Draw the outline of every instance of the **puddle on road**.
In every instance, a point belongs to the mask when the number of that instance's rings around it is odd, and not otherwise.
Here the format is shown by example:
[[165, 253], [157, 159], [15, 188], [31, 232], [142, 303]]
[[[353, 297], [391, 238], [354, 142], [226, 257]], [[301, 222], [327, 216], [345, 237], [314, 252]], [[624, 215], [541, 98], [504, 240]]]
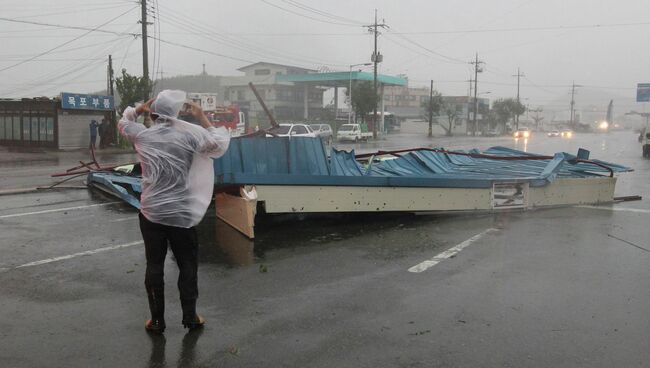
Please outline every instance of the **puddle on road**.
[[[365, 252], [366, 257], [383, 260], [401, 258], [412, 253], [450, 245], [458, 236], [462, 237], [476, 230], [496, 226], [504, 221], [502, 216], [491, 215], [455, 216], [400, 214], [349, 214], [300, 216], [294, 215], [271, 216], [260, 219], [256, 226], [256, 239], [250, 239], [212, 215], [206, 216], [197, 228], [200, 245], [200, 263], [225, 264], [233, 267], [248, 266], [264, 261], [274, 252], [285, 250], [300, 252], [307, 252], [332, 246], [353, 248]], [[215, 212], [208, 210], [208, 214]]]

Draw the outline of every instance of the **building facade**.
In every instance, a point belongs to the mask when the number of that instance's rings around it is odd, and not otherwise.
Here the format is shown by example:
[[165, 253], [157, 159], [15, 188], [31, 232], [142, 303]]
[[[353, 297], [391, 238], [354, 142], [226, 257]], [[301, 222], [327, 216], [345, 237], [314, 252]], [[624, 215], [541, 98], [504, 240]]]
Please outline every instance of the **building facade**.
[[[420, 119], [427, 120], [428, 118], [425, 108], [423, 106], [430, 98], [430, 89], [426, 88], [416, 88], [405, 86], [386, 86], [384, 93], [384, 102], [386, 111], [394, 114], [400, 119]], [[438, 123], [447, 131], [451, 125], [451, 134], [463, 134], [472, 133], [473, 129], [474, 98], [466, 96], [442, 96], [443, 106], [438, 115], [434, 117], [434, 123]], [[478, 98], [478, 110], [476, 131], [481, 132], [487, 130], [487, 117], [489, 110], [489, 99], [485, 98]]]
[[109, 118], [110, 113], [114, 108], [114, 102], [112, 96], [103, 96], [68, 93], [62, 93], [60, 97], [51, 99], [47, 98], [27, 98], [12, 100], [0, 100], [0, 145], [28, 147], [40, 147], [58, 149], [69, 149], [88, 148], [90, 141], [89, 123], [95, 119], [99, 124], [103, 118]]
[[276, 79], [277, 75], [286, 75], [315, 73], [315, 70], [264, 62], [259, 62], [237, 69], [243, 72], [244, 76], [225, 76], [221, 78], [224, 89], [224, 103], [235, 104], [248, 111], [248, 116], [252, 123], [266, 128], [268, 119], [248, 83], [253, 83], [264, 102], [277, 120], [292, 120], [299, 121], [304, 119], [303, 115], [305, 91], [308, 95], [310, 117], [319, 115], [323, 109], [323, 93], [325, 89], [313, 86], [306, 89], [291, 82], [283, 82]]
[[384, 90], [384, 105], [387, 112], [390, 112], [402, 119], [413, 119], [422, 118], [424, 115], [424, 110], [422, 106], [430, 97], [430, 90], [426, 88], [416, 88], [405, 86], [386, 86]]

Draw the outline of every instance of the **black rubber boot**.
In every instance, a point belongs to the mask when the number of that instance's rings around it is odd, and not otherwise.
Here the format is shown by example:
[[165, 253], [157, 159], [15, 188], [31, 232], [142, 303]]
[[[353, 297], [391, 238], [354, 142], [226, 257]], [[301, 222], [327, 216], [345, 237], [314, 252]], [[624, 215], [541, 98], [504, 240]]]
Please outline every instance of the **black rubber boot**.
[[165, 311], [164, 289], [159, 289], [157, 290], [152, 288], [147, 290], [149, 304], [151, 316], [151, 319], [146, 322], [145, 326], [146, 330], [152, 332], [157, 333], [163, 333], [166, 326], [164, 317]]
[[189, 328], [190, 330], [194, 330], [203, 327], [205, 323], [205, 319], [202, 316], [198, 315], [193, 316], [195, 317], [187, 318], [183, 318], [182, 325], [183, 323], [184, 328]]
[[166, 327], [165, 321], [163, 320], [154, 319], [150, 319], [146, 321], [145, 325], [145, 329], [149, 332], [156, 334], [162, 334], [164, 331]]
[[182, 323], [184, 328], [188, 328], [191, 330], [202, 327], [205, 323], [205, 319], [196, 313], [196, 299], [182, 299], [181, 304], [183, 312], [183, 318]]

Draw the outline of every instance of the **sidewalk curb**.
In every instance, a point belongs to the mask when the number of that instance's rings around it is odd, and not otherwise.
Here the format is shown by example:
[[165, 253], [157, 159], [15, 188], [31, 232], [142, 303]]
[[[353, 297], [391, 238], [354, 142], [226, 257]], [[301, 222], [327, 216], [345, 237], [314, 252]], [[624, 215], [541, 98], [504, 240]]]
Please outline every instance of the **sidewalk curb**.
[[39, 191], [40, 190], [36, 187], [32, 187], [34, 188], [20, 188], [12, 189], [0, 190], [0, 196], [4, 195], [21, 194], [30, 193]]

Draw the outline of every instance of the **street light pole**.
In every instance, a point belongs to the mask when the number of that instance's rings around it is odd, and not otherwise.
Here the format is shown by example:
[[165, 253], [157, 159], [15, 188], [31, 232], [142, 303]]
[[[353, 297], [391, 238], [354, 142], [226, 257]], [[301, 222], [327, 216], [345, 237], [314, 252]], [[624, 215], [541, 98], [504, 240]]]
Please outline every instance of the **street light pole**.
[[361, 63], [357, 64], [353, 64], [349, 66], [349, 88], [348, 90], [349, 100], [348, 104], [349, 104], [348, 124], [351, 124], [352, 106], [352, 68], [358, 66], [368, 66], [373, 64], [371, 63]]

